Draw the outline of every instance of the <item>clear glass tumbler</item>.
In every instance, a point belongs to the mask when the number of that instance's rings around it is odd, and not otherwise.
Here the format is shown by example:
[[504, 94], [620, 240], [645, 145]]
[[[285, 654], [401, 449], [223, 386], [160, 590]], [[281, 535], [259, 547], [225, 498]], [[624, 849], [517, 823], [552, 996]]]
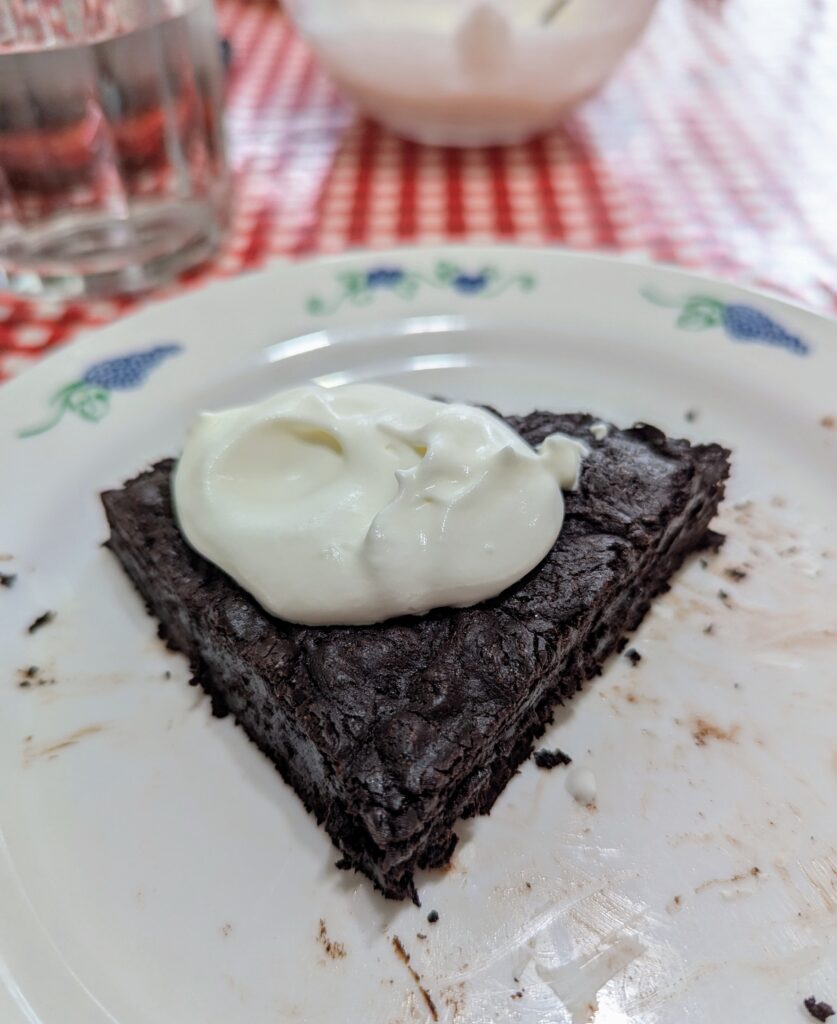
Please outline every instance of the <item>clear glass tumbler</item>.
[[100, 296], [145, 290], [206, 259], [215, 249], [226, 225], [229, 185], [221, 124], [222, 68], [212, 0], [0, 0], [0, 286], [27, 294]]

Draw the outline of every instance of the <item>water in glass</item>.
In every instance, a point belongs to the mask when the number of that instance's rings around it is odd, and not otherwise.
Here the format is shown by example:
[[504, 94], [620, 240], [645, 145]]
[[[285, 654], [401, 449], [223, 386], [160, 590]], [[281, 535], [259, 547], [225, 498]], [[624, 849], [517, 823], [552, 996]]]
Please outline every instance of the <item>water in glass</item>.
[[221, 66], [212, 0], [0, 0], [0, 285], [31, 294], [103, 295], [145, 289], [206, 258], [216, 247], [225, 225], [228, 185], [221, 121]]

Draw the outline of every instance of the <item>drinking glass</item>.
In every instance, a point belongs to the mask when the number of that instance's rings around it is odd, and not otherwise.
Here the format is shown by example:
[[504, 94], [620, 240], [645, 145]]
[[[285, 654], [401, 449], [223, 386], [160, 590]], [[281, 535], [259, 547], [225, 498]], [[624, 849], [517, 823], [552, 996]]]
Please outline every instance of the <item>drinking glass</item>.
[[100, 296], [145, 290], [206, 259], [216, 248], [226, 224], [229, 184], [221, 125], [222, 69], [212, 0], [0, 0], [0, 287], [35, 295]]

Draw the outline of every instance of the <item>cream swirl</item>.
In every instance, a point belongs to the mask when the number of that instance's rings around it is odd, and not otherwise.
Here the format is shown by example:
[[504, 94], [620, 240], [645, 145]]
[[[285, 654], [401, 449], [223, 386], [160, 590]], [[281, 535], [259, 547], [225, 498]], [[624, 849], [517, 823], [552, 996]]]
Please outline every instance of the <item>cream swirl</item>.
[[561, 435], [551, 435], [535, 450], [498, 417], [476, 406], [436, 401], [386, 386], [361, 384], [328, 389], [312, 385], [286, 390], [254, 405], [201, 415], [188, 438], [174, 477], [174, 503], [181, 530], [192, 547], [231, 576], [270, 612], [289, 621], [311, 625], [368, 624], [444, 606], [468, 606], [497, 595], [538, 564], [556, 541], [564, 518], [563, 489], [575, 487], [585, 446]]

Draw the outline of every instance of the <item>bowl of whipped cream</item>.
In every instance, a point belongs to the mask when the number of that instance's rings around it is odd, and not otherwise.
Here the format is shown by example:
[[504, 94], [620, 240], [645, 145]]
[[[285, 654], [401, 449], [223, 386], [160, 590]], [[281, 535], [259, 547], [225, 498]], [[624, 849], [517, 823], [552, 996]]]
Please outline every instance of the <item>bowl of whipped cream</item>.
[[432, 145], [473, 146], [519, 142], [554, 126], [566, 112], [599, 89], [645, 28], [657, 0], [479, 0], [286, 0], [286, 9], [336, 82], [356, 101], [362, 110], [402, 136]]

